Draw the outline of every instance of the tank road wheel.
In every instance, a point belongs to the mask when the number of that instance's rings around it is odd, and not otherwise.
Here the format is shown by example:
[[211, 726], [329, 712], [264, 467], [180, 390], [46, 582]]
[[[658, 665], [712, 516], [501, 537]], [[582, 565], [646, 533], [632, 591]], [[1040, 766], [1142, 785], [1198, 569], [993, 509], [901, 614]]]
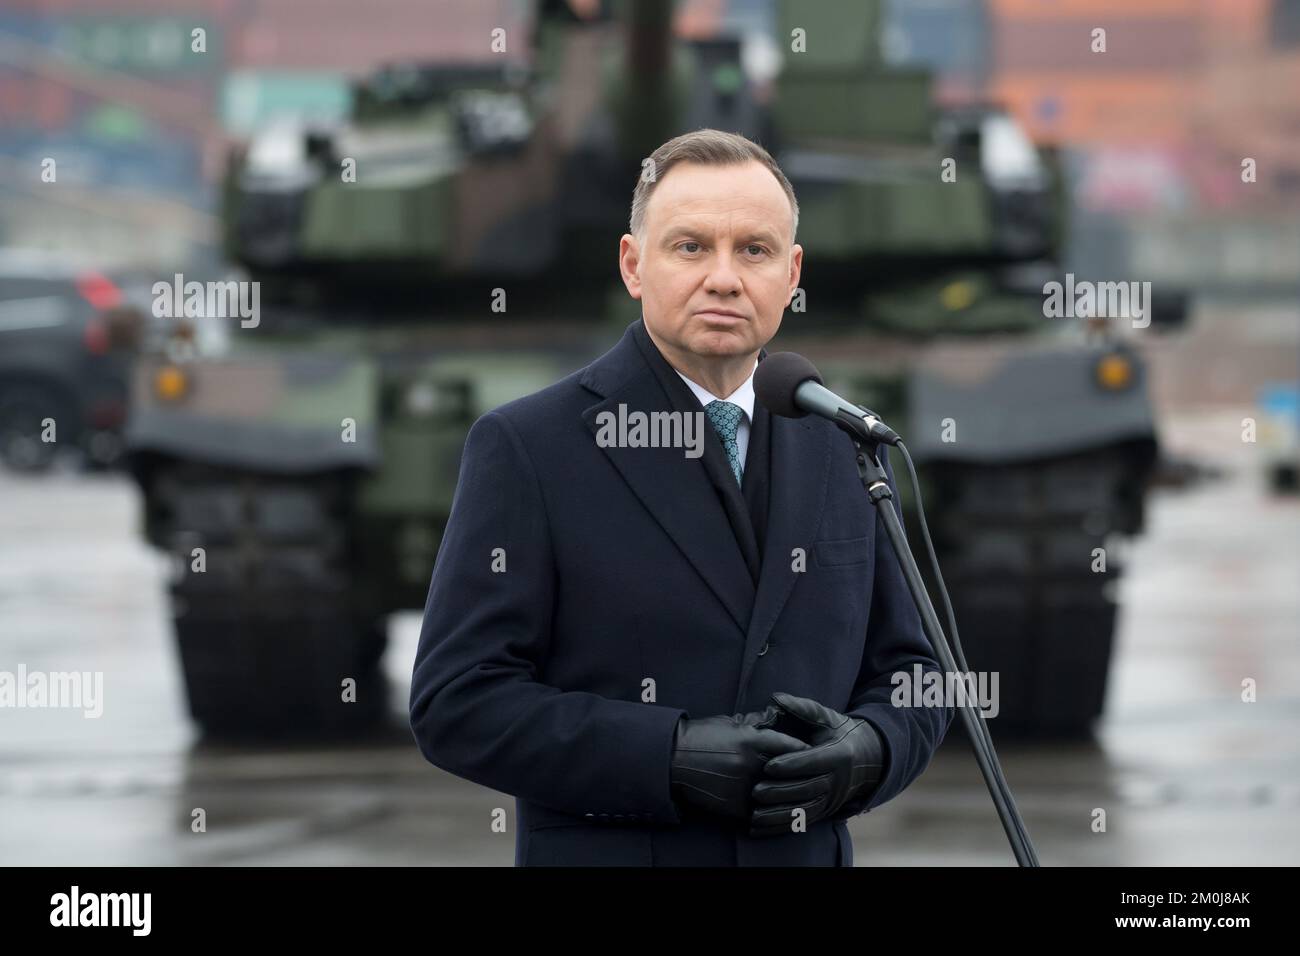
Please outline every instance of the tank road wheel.
[[157, 472], [148, 498], [157, 541], [166, 543], [174, 562], [171, 590], [175, 631], [191, 715], [204, 731], [215, 736], [272, 738], [338, 735], [371, 727], [387, 712], [387, 690], [380, 664], [386, 640], [386, 619], [368, 607], [357, 590], [348, 510], [352, 499], [344, 476], [285, 478], [176, 465]]
[[947, 463], [929, 468], [933, 491], [927, 491], [927, 504], [935, 510], [931, 524], [946, 584], [949, 588], [968, 665], [976, 672], [998, 672], [998, 714], [992, 718], [991, 729], [1008, 735], [1057, 738], [1087, 736], [1103, 708], [1116, 619], [1115, 584], [1120, 573], [1119, 556], [1113, 552], [1113, 531], [1132, 531], [1134, 500], [1140, 501], [1146, 466], [1119, 449], [1037, 463], [994, 467]]

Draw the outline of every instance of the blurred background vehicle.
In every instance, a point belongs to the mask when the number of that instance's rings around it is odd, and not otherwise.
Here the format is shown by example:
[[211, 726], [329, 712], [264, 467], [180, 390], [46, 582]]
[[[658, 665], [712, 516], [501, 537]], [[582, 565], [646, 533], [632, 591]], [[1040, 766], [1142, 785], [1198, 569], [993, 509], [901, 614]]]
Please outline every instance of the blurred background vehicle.
[[18, 251], [0, 251], [0, 462], [15, 470], [42, 471], [50, 466], [59, 450], [70, 449], [92, 467], [107, 467], [119, 461], [123, 451], [122, 432], [127, 416], [127, 392], [133, 359], [143, 341], [145, 318], [108, 276], [55, 255]]
[[1300, 390], [1295, 383], [1277, 382], [1260, 389], [1258, 404], [1262, 419], [1259, 425], [1262, 435], [1257, 436], [1265, 450], [1265, 466], [1271, 488], [1280, 493], [1296, 494], [1300, 489]]
[[[386, 615], [420, 607], [454, 490], [460, 446], [472, 421], [495, 405], [553, 381], [598, 353], [637, 312], [609, 265], [612, 239], [625, 230], [630, 189], [644, 156], [674, 135], [700, 126], [736, 130], [768, 144], [799, 195], [808, 271], [780, 347], [809, 351], [835, 385], [905, 428], [933, 485], [932, 514], [973, 668], [1004, 673], [1003, 732], [1084, 734], [1102, 709], [1113, 628], [1117, 556], [1099, 576], [1092, 553], [1113, 535], [1137, 532], [1157, 446], [1140, 358], [1112, 328], [1133, 315], [1105, 315], [1087, 329], [1044, 317], [1044, 283], [1059, 279], [1064, 186], [1053, 154], [1036, 150], [1014, 118], [982, 103], [936, 110], [932, 70], [884, 62], [882, 3], [767, 4], [771, 44], [802, 29], [815, 39], [808, 52], [789, 56], [762, 96], [745, 70], [745, 35], [721, 30], [700, 40], [673, 37], [671, 2], [635, 0], [617, 18], [607, 5], [580, 17], [566, 4], [538, 5], [531, 62], [453, 60], [391, 64], [355, 83], [349, 119], [333, 126], [271, 127], [235, 150], [224, 185], [225, 248], [268, 304], [255, 335], [238, 335], [230, 354], [142, 362], [129, 435], [133, 470], [145, 495], [148, 539], [180, 560], [202, 546], [207, 566], [176, 580], [176, 630], [192, 713], [205, 730], [272, 735], [378, 712], [337, 705], [339, 674], [355, 677], [363, 698], [375, 701]], [[989, 367], [977, 380], [968, 375], [972, 359]], [[931, 343], [953, 339], [936, 363]]]

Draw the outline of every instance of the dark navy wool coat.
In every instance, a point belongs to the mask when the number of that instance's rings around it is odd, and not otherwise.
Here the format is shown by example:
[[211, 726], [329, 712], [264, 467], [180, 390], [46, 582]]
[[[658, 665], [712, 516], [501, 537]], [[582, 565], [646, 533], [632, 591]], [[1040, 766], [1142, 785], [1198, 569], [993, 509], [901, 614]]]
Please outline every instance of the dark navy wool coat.
[[[554, 385], [481, 416], [467, 436], [452, 512], [433, 572], [413, 674], [409, 720], [419, 747], [431, 764], [516, 798], [516, 865], [853, 865], [853, 849], [844, 820], [894, 798], [924, 770], [953, 718], [948, 707], [893, 707], [891, 674], [938, 669], [889, 542], [860, 483], [851, 440], [826, 420], [756, 415], [745, 472], [747, 486], [757, 447], [765, 452], [767, 505], [759, 539], [739, 533], [736, 489], [720, 492], [721, 446], [710, 428], [708, 455], [690, 459], [682, 448], [602, 447], [596, 440], [600, 412], [672, 410], [686, 400], [662, 373], [667, 367], [638, 319], [609, 353]], [[677, 719], [761, 710], [782, 690], [871, 721], [886, 742], [884, 777], [875, 791], [805, 830], [775, 837], [749, 837], [743, 825], [674, 804], [670, 794], [670, 758]]]

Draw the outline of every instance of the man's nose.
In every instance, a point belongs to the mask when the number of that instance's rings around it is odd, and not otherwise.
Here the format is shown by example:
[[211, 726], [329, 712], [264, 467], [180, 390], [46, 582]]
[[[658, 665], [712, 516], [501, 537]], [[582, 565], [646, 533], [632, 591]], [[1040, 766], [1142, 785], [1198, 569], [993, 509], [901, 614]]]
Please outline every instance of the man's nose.
[[719, 251], [711, 260], [711, 265], [705, 280], [705, 287], [707, 291], [716, 292], [720, 294], [733, 294], [741, 290], [741, 285], [738, 273], [734, 267], [734, 254], [724, 249]]

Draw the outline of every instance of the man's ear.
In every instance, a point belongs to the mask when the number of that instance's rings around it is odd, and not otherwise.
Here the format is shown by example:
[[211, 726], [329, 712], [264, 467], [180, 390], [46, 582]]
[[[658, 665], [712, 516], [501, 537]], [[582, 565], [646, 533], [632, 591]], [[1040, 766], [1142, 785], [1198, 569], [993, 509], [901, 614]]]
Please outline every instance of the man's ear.
[[619, 265], [621, 277], [631, 297], [638, 301], [641, 297], [641, 283], [638, 272], [640, 261], [640, 252], [639, 245], [635, 237], [630, 234], [624, 234], [620, 240], [619, 253]]
[[801, 246], [797, 244], [792, 247], [789, 283], [787, 298], [787, 304], [788, 306], [799, 284], [801, 273], [803, 250]]

